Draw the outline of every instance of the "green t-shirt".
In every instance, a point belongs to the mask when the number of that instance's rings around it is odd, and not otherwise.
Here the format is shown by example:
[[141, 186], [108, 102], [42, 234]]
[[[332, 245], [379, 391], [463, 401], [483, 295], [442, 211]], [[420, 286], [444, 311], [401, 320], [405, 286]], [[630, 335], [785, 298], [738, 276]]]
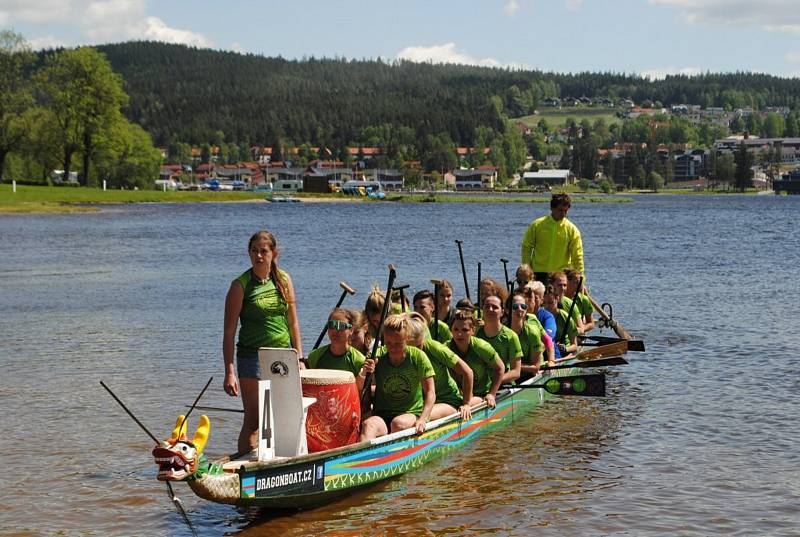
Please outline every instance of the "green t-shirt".
[[312, 351], [307, 357], [308, 365], [310, 369], [329, 369], [345, 371], [351, 371], [356, 378], [358, 376], [365, 361], [364, 355], [357, 349], [350, 345], [345, 354], [340, 356], [335, 356], [330, 349], [330, 345], [326, 345]]
[[[558, 308], [566, 313], [569, 313], [573, 300], [567, 296], [563, 296], [559, 304]], [[572, 309], [572, 317], [573, 321], [576, 325], [583, 315], [581, 311], [581, 304], [579, 300]]]
[[[234, 280], [241, 285], [244, 293], [240, 315], [240, 321], [239, 338], [237, 344], [237, 355], [244, 358], [257, 357], [259, 347], [289, 348], [291, 344], [287, 313], [288, 309], [288, 304], [280, 294], [271, 278], [261, 282], [253, 275], [252, 270], [248, 270]], [[279, 275], [285, 283], [289, 278], [284, 271], [279, 270]]]
[[593, 313], [594, 309], [591, 301], [587, 295], [579, 292], [578, 297], [578, 303], [576, 304], [576, 308], [579, 308], [581, 316], [585, 318], [587, 315], [591, 315]]
[[[554, 344], [560, 344], [571, 343], [578, 333], [576, 324], [573, 318], [569, 318], [569, 323], [567, 324], [567, 318], [568, 312], [560, 309], [559, 308], [558, 313], [555, 317], [557, 329], [556, 336]], [[568, 337], [568, 341], [565, 341], [564, 332], [566, 325], [566, 329]]]
[[435, 331], [433, 321], [428, 324], [429, 332], [434, 339], [439, 342], [445, 344], [452, 338], [451, 332], [448, 325], [441, 320], [437, 320], [438, 333], [435, 334]]
[[426, 379], [436, 375], [430, 361], [423, 351], [415, 347], [407, 346], [404, 360], [397, 366], [391, 364], [386, 347], [378, 348], [376, 355], [378, 361], [374, 374], [376, 386], [373, 408], [377, 414], [396, 416], [405, 413], [420, 414], [424, 406], [422, 382]]
[[531, 353], [544, 353], [545, 346], [542, 340], [542, 334], [543, 330], [537, 319], [537, 323], [529, 322], [524, 322], [522, 330], [518, 335], [523, 354], [522, 363], [526, 365], [541, 365], [544, 355], [541, 355], [539, 364], [534, 364], [530, 357]]
[[458, 356], [449, 348], [445, 345], [430, 338], [426, 338], [422, 348], [423, 352], [426, 354], [430, 361], [435, 373], [436, 402], [449, 404], [457, 408], [463, 403], [463, 398], [459, 389], [458, 385], [450, 373], [458, 362]]
[[488, 393], [492, 385], [492, 373], [497, 353], [489, 343], [476, 337], [471, 337], [468, 349], [466, 353], [462, 355], [456, 346], [455, 341], [451, 340], [448, 345], [450, 349], [463, 359], [472, 370], [474, 375], [473, 384], [473, 395], [483, 397]]
[[485, 327], [480, 327], [475, 336], [486, 341], [494, 348], [505, 365], [505, 370], [509, 371], [513, 360], [522, 358], [523, 354], [519, 339], [516, 333], [506, 326], [501, 326], [500, 330], [495, 336], [491, 337], [486, 336], [485, 331]]

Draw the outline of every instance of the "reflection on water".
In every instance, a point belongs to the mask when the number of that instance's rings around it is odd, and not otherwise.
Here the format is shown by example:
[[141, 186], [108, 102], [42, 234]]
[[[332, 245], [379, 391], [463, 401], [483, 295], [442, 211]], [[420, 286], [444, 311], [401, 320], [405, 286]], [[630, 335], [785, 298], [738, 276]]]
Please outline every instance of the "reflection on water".
[[[795, 480], [799, 378], [792, 351], [799, 345], [793, 318], [800, 291], [793, 283], [800, 260], [800, 241], [789, 225], [798, 216], [798, 197], [642, 197], [628, 205], [575, 205], [570, 215], [584, 233], [589, 281], [594, 295], [615, 305], [614, 314], [631, 331], [647, 341], [648, 353], [630, 353], [631, 364], [610, 374], [607, 399], [552, 399], [545, 407], [518, 415], [512, 425], [416, 472], [364, 489], [341, 501], [306, 513], [266, 513], [203, 502], [182, 485], [175, 487], [200, 535], [362, 535], [366, 532], [415, 535], [629, 534], [634, 535], [797, 534], [800, 487]], [[156, 477], [149, 455], [151, 443], [98, 385], [103, 378], [157, 437], [165, 437], [211, 375], [216, 377], [202, 403], [214, 406], [237, 405], [222, 393], [221, 340], [222, 305], [229, 282], [247, 267], [246, 240], [254, 230], [268, 227], [279, 239], [282, 265], [294, 278], [306, 351], [338, 297], [342, 279], [359, 291], [344, 306], [360, 307], [371, 284], [385, 285], [387, 262], [398, 265], [398, 281], [420, 290], [433, 277], [447, 277], [461, 296], [462, 283], [455, 239], [462, 239], [472, 281], [479, 260], [485, 275], [503, 280], [501, 257], [517, 259], [519, 238], [528, 222], [544, 210], [540, 204], [251, 204], [129, 206], [90, 215], [0, 216], [3, 232], [0, 236], [0, 399], [4, 428], [0, 447], [7, 470], [0, 478], [0, 527], [10, 533], [127, 535], [140, 534], [190, 534]], [[239, 416], [213, 413], [208, 455], [213, 457], [231, 450]]]

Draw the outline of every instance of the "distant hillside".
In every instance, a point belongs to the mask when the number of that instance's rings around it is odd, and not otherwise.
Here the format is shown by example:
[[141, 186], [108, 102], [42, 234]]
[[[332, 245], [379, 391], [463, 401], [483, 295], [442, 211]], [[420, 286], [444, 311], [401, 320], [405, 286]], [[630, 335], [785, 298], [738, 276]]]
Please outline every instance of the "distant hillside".
[[683, 103], [729, 107], [800, 106], [800, 80], [745, 73], [711, 74], [695, 77], [676, 76], [655, 82], [624, 74], [606, 73], [560, 74], [454, 65], [433, 65], [408, 62], [354, 61], [315, 58], [299, 61], [208, 50], [151, 42], [132, 42], [98, 47], [124, 78], [131, 102], [126, 114], [150, 132], [159, 146], [175, 141], [197, 144], [209, 142], [217, 131], [223, 131], [226, 142], [274, 144], [279, 140], [339, 147], [351, 141], [359, 141], [365, 127], [385, 125], [410, 127], [419, 141], [429, 134], [446, 133], [459, 145], [472, 145], [478, 125], [500, 130], [504, 128], [501, 112], [512, 118], [532, 113], [544, 97], [607, 97], [659, 101], [665, 106]]

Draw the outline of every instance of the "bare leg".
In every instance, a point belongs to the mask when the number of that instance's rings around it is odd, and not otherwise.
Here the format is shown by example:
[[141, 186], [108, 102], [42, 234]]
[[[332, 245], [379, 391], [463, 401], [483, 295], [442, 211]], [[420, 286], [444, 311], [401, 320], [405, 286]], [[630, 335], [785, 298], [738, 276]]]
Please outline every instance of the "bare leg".
[[459, 412], [457, 409], [450, 405], [445, 403], [436, 403], [433, 408], [430, 416], [429, 421], [431, 421], [445, 417]]
[[239, 453], [247, 453], [257, 447], [258, 425], [259, 420], [258, 405], [258, 378], [239, 378], [244, 415], [243, 422], [238, 441], [238, 449]]
[[397, 416], [392, 420], [390, 430], [392, 433], [413, 427], [416, 422], [417, 416], [411, 413], [405, 413]]
[[362, 422], [360, 437], [360, 441], [370, 440], [387, 434], [387, 426], [383, 419], [379, 416], [371, 416]]

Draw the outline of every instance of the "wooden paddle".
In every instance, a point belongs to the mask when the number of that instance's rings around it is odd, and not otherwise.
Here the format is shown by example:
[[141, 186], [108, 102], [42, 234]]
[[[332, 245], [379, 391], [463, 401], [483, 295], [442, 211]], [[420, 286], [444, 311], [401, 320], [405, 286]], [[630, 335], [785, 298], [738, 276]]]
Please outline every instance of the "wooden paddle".
[[643, 340], [634, 339], [626, 340], [618, 338], [601, 336], [579, 335], [578, 337], [581, 342], [581, 345], [586, 346], [598, 346], [605, 345], [622, 341], [627, 341], [629, 351], [645, 352], [645, 344]]
[[569, 359], [584, 360], [589, 360], [614, 356], [619, 356], [625, 354], [628, 348], [628, 340], [621, 340], [617, 342], [580, 351], [571, 358]]
[[[340, 282], [339, 284], [343, 291], [339, 299], [333, 309], [339, 308], [343, 302], [347, 294], [355, 295], [355, 290], [354, 290], [344, 282]], [[327, 329], [327, 320], [313, 347], [312, 350], [317, 349], [324, 337], [325, 333]]]
[[462, 273], [465, 289], [466, 296], [471, 302], [471, 298], [468, 283], [465, 266], [463, 255], [462, 246], [462, 241], [458, 240], [454, 240], [458, 246], [461, 267]]
[[613, 320], [593, 298], [587, 293], [587, 296], [592, 304], [593, 307], [602, 318], [606, 325], [610, 326], [619, 337], [623, 339], [630, 340], [633, 338], [618, 321]]
[[552, 366], [544, 366], [540, 367], [539, 371], [546, 371], [559, 369], [578, 368], [589, 368], [610, 366], [617, 365], [627, 365], [629, 362], [620, 356], [614, 356], [614, 357], [594, 359], [580, 361], [573, 363], [565, 363]]
[[[388, 264], [389, 274], [384, 303], [381, 314], [374, 341], [368, 359], [374, 359], [378, 348], [384, 322], [386, 318], [391, 298], [391, 292], [396, 276], [396, 267], [392, 264]], [[368, 395], [370, 394], [373, 373], [369, 372], [366, 376], [360, 397], [362, 408], [362, 415], [365, 414], [365, 407], [369, 407], [369, 399]]]
[[605, 373], [595, 373], [597, 374], [552, 377], [542, 383], [537, 384], [510, 386], [504, 386], [504, 388], [527, 389], [538, 389], [542, 388], [549, 393], [553, 395], [586, 396], [605, 397]]

